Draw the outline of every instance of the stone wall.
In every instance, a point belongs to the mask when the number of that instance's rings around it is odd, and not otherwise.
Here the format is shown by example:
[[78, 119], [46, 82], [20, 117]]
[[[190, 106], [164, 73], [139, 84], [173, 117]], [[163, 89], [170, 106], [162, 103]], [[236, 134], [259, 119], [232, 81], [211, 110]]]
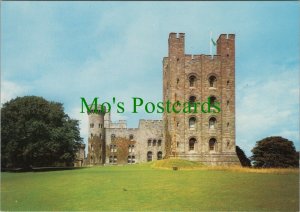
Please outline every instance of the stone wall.
[[[109, 128], [105, 130], [106, 138], [106, 144], [109, 148], [111, 144], [115, 144], [114, 141], [122, 141], [126, 143], [129, 141], [134, 141], [134, 149], [135, 163], [147, 162], [147, 153], [152, 152], [152, 160], [157, 160], [157, 156], [161, 151], [161, 157], [165, 156], [164, 155], [164, 143], [162, 139], [163, 138], [162, 133], [162, 120], [140, 120], [138, 128]], [[106, 164], [109, 164], [109, 157], [106, 157]], [[151, 145], [148, 146], [148, 141], [151, 140]], [[117, 145], [117, 152], [119, 151]]]

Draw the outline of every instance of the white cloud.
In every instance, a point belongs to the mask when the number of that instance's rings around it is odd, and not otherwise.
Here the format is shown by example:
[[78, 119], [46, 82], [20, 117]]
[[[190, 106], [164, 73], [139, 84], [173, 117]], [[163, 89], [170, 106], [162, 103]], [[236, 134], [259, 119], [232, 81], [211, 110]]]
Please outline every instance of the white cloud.
[[273, 75], [267, 77], [261, 76], [255, 80], [244, 79], [238, 83], [236, 105], [237, 109], [236, 114], [236, 120], [237, 144], [244, 148], [247, 154], [250, 155], [250, 150], [254, 147], [255, 142], [267, 136], [280, 136], [285, 137], [291, 140], [295, 143], [295, 146], [299, 148], [299, 125], [298, 121], [299, 117], [299, 92], [298, 88], [299, 84], [298, 77], [298, 72], [296, 68], [292, 69], [285, 69]]
[[2, 80], [1, 85], [1, 102], [2, 104], [12, 99], [23, 95], [27, 92], [28, 92], [29, 88], [28, 86], [24, 86], [13, 82]]

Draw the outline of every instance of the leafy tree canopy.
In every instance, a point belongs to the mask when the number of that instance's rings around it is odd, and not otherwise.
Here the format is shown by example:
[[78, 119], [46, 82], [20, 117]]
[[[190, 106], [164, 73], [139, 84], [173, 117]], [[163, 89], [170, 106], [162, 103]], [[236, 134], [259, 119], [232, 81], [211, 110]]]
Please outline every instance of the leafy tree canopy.
[[251, 160], [247, 157], [242, 149], [238, 146], [236, 146], [236, 152], [242, 166], [247, 167], [251, 167]]
[[298, 153], [297, 153], [294, 145], [293, 142], [279, 136], [275, 136], [273, 137], [268, 137], [261, 140], [257, 142], [255, 147], [252, 150], [253, 155], [251, 157], [254, 166], [257, 167], [299, 167]]
[[62, 104], [55, 102], [50, 102], [41, 97], [31, 96], [27, 96], [23, 97], [18, 97], [4, 104], [1, 110], [1, 163], [2, 167], [18, 167], [41, 166], [54, 166], [59, 164], [70, 165], [74, 160], [76, 156], [76, 153], [82, 141], [79, 130], [79, 122], [70, 118], [64, 111]]

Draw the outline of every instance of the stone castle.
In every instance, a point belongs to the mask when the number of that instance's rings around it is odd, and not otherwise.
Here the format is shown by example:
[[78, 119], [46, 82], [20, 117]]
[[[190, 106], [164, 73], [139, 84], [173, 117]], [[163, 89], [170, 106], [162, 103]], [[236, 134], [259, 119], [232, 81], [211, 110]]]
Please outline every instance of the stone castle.
[[[168, 41], [168, 57], [163, 57], [163, 101], [180, 102], [205, 102], [209, 96], [212, 104], [219, 101], [221, 109], [221, 113], [163, 113], [163, 120], [140, 120], [138, 128], [127, 128], [126, 121], [119, 121], [114, 124], [111, 120], [110, 113], [89, 113], [89, 126], [88, 153], [86, 161], [87, 165], [118, 164], [128, 164], [139, 163], [166, 158], [179, 158], [196, 161], [211, 165], [238, 165], [239, 161], [235, 151], [235, 34], [221, 34], [216, 42], [217, 46], [217, 55], [193, 55], [185, 54], [185, 33], [170, 33]], [[84, 154], [82, 149], [80, 158]]]

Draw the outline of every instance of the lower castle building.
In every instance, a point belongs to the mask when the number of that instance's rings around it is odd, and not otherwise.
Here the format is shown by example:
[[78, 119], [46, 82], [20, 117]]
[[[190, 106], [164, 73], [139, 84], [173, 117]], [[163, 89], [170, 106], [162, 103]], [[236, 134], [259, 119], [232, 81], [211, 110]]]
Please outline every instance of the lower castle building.
[[163, 58], [163, 101], [180, 102], [188, 102], [193, 105], [199, 102], [203, 102], [210, 98], [211, 104], [220, 103], [221, 113], [214, 113], [214, 108], [205, 108], [213, 111], [209, 113], [163, 113], [163, 120], [140, 120], [137, 128], [127, 128], [126, 121], [119, 121], [115, 123], [111, 121], [110, 113], [89, 113], [89, 129], [87, 165], [118, 164], [130, 164], [139, 163], [166, 158], [179, 158], [201, 162], [205, 164], [216, 165], [240, 165], [239, 161], [235, 151], [235, 35], [231, 34], [221, 34], [217, 41], [217, 55], [203, 55], [205, 54], [193, 55], [185, 54], [185, 33], [170, 33], [168, 43], [169, 47], [168, 56]]
[[164, 156], [163, 127], [162, 120], [140, 120], [138, 128], [127, 128], [127, 124], [126, 121], [122, 120], [115, 123], [110, 120], [110, 113], [100, 113], [102, 112], [95, 113], [93, 112], [89, 114], [89, 128], [88, 151], [87, 163], [91, 165], [112, 164], [129, 164], [140, 163], [149, 161], [162, 159]]

